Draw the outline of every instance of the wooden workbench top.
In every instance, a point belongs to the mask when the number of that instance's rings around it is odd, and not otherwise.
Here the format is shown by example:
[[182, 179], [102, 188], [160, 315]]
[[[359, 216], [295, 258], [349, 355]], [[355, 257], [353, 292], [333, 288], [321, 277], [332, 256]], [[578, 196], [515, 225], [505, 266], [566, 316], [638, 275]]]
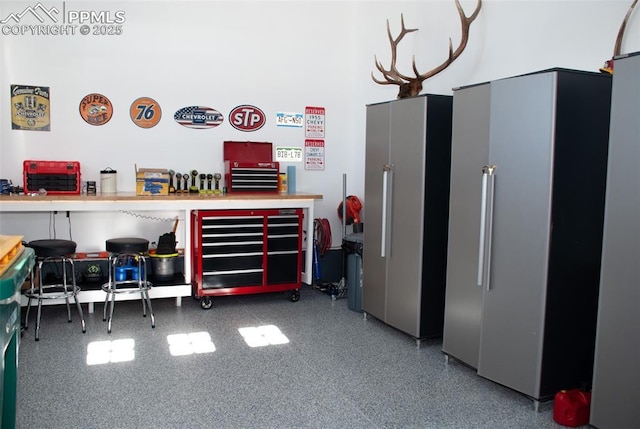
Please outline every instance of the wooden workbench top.
[[84, 201], [88, 202], [93, 201], [165, 201], [169, 202], [186, 201], [229, 200], [283, 200], [312, 199], [316, 200], [324, 197], [320, 194], [301, 193], [291, 194], [269, 193], [234, 193], [223, 195], [219, 195], [188, 193], [175, 193], [164, 196], [160, 195], [140, 196], [133, 192], [120, 192], [115, 194], [79, 195], [17, 195], [13, 194], [0, 196], [0, 203], [44, 201], [70, 201], [77, 202]]

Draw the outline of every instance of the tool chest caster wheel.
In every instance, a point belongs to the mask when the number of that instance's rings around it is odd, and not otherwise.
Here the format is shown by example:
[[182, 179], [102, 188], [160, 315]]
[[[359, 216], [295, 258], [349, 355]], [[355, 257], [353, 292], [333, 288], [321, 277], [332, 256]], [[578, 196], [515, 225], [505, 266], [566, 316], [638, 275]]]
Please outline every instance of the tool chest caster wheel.
[[204, 309], [210, 309], [212, 306], [212, 301], [210, 297], [204, 297], [200, 302], [201, 308]]
[[290, 296], [289, 298], [291, 302], [295, 302], [299, 301], [300, 297], [300, 294], [299, 290], [291, 290], [290, 292]]

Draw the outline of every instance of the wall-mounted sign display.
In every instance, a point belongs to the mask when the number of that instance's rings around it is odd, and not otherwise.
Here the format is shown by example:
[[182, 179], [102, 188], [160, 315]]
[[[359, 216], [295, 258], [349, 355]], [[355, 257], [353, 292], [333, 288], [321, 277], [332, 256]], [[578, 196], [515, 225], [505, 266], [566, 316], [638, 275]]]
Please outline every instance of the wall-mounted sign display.
[[85, 121], [86, 122], [91, 125], [98, 126], [106, 124], [111, 118], [113, 114], [113, 108], [112, 104], [108, 98], [101, 94], [93, 93], [85, 96], [80, 102], [79, 109], [80, 114]]
[[216, 127], [222, 123], [224, 119], [223, 115], [218, 111], [212, 108], [203, 106], [187, 106], [189, 107], [184, 107], [175, 112], [174, 117], [175, 121], [181, 125], [189, 128], [202, 129]]
[[302, 156], [303, 152], [301, 148], [295, 147], [275, 147], [275, 161], [280, 162], [302, 162]]
[[131, 104], [130, 111], [130, 116], [133, 122], [138, 126], [142, 128], [151, 128], [158, 124], [162, 116], [162, 112], [159, 104], [154, 99], [147, 97], [140, 97]]
[[21, 130], [50, 131], [50, 92], [49, 87], [24, 85], [11, 85], [11, 107], [12, 129]]
[[299, 113], [278, 112], [276, 119], [276, 125], [279, 127], [303, 127], [303, 114]]
[[305, 170], [324, 170], [325, 162], [325, 144], [324, 140], [306, 139], [305, 142], [305, 159], [304, 163], [305, 167]]
[[241, 105], [234, 108], [229, 115], [229, 121], [233, 127], [241, 131], [249, 132], [259, 130], [266, 122], [266, 117], [263, 111], [257, 107], [250, 105]]
[[305, 137], [310, 138], [325, 138], [325, 108], [319, 107], [307, 106], [305, 109]]

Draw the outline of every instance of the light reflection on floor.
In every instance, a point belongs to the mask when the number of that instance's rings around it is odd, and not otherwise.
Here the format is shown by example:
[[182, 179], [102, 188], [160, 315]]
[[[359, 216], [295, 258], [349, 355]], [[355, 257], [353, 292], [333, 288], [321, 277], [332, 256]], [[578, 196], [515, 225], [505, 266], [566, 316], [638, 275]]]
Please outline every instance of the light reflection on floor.
[[135, 340], [131, 338], [124, 339], [101, 341], [90, 342], [87, 347], [87, 353], [86, 362], [89, 366], [94, 365], [132, 361], [135, 359]]
[[284, 344], [289, 343], [289, 339], [281, 332], [279, 328], [273, 325], [263, 325], [265, 326], [238, 328], [238, 330], [243, 337], [246, 343], [251, 347], [262, 347], [272, 345]]
[[[135, 341], [129, 338], [124, 339], [90, 342], [87, 347], [87, 365], [95, 365], [131, 361], [135, 359]], [[208, 332], [192, 332], [167, 335], [167, 340], [171, 356], [183, 356], [195, 354], [212, 353], [217, 350]], [[238, 331], [242, 336], [249, 347], [262, 347], [289, 343], [289, 339], [285, 336], [277, 326], [271, 325], [239, 328]]]
[[176, 334], [168, 335], [167, 339], [172, 357], [173, 356], [181, 356], [195, 354], [210, 353], [214, 352], [216, 348], [208, 332], [193, 332], [195, 333], [181, 334]]

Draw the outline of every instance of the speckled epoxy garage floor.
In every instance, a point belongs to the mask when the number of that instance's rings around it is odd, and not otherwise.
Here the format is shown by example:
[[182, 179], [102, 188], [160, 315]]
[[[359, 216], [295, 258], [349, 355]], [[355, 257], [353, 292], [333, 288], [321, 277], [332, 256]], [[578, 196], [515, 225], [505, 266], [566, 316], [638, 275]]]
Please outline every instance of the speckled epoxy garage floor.
[[[423, 341], [419, 348], [413, 339], [373, 318], [348, 310], [346, 299], [334, 299], [305, 285], [299, 302], [291, 303], [283, 293], [215, 298], [212, 310], [204, 310], [192, 298], [183, 298], [179, 308], [174, 299], [153, 300], [157, 326], [153, 330], [138, 300], [116, 303], [112, 334], [107, 334], [100, 303], [90, 315], [84, 305], [87, 332], [83, 335], [75, 311], [73, 323], [67, 323], [65, 306], [44, 306], [39, 342], [34, 341], [35, 310], [31, 312], [29, 328], [23, 335], [19, 349], [17, 428], [262, 428], [563, 428], [552, 420], [552, 402], [543, 403], [537, 413], [530, 399], [478, 376], [473, 370], [455, 361], [445, 363], [440, 340]], [[240, 329], [247, 328], [268, 344], [250, 347]], [[192, 340], [192, 346], [176, 344], [175, 339]], [[115, 353], [120, 346], [124, 348], [124, 354]]]

